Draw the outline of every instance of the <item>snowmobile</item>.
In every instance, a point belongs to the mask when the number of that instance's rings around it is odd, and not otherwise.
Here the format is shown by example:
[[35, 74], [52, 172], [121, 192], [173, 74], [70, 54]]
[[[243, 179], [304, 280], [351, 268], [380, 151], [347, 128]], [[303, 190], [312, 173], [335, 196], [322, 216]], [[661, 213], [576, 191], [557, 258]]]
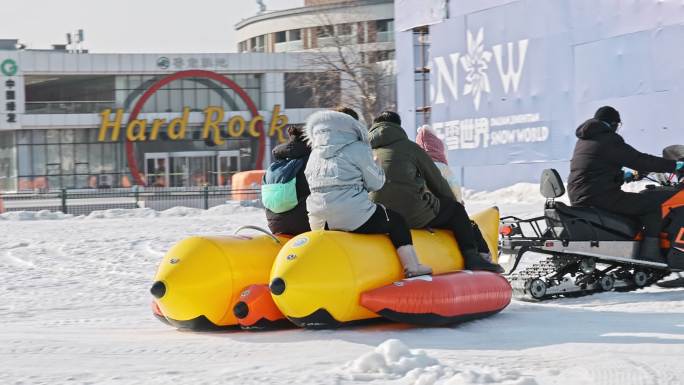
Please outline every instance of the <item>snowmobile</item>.
[[[501, 218], [500, 231], [500, 253], [508, 255], [513, 264], [507, 276], [517, 298], [538, 301], [558, 297], [577, 297], [603, 291], [631, 291], [651, 285], [675, 272], [684, 270], [684, 174], [660, 176], [656, 179], [645, 177], [658, 184], [649, 185], [639, 193], [670, 198], [662, 205], [663, 227], [661, 235], [661, 252], [667, 263], [652, 262], [638, 259], [640, 240], [643, 236], [641, 224], [635, 219], [592, 207], [571, 207], [557, 201], [565, 192], [563, 181], [556, 170], [548, 169], [543, 171], [539, 190], [546, 199], [543, 216], [527, 219], [510, 216]], [[518, 272], [517, 267], [523, 257], [529, 253], [543, 254], [545, 258]], [[663, 152], [665, 159], [684, 160], [684, 146], [669, 146]]]

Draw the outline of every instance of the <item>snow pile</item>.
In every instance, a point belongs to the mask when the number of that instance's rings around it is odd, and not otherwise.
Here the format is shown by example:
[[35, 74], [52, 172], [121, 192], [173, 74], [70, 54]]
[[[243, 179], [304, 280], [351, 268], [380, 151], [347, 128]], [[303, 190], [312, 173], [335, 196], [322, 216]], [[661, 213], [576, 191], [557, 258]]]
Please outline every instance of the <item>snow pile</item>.
[[159, 217], [190, 217], [199, 216], [203, 214], [204, 210], [196, 208], [192, 208], [183, 206], [178, 206], [163, 211], [159, 213]]
[[435, 383], [441, 385], [460, 385], [483, 384], [523, 385], [538, 385], [537, 381], [530, 377], [520, 375], [517, 371], [512, 371], [505, 373], [501, 373], [496, 370], [477, 370], [469, 369], [457, 373], [449, 379]]
[[67, 214], [60, 212], [52, 212], [48, 210], [42, 210], [38, 211], [19, 211], [7, 212], [0, 215], [0, 220], [12, 220], [16, 221], [39, 220], [57, 220], [68, 219], [73, 217], [73, 215]]
[[85, 219], [96, 219], [129, 218], [153, 218], [158, 216], [160, 214], [158, 212], [152, 209], [148, 208], [138, 208], [134, 209], [116, 209], [100, 210], [94, 211], [87, 215]]
[[258, 201], [240, 201], [238, 202], [228, 202], [225, 204], [209, 208], [208, 210], [204, 211], [202, 215], [211, 216], [220, 216], [224, 217], [227, 215], [259, 211], [263, 211], [263, 208], [258, 207]]
[[486, 191], [482, 191], [464, 190], [464, 200], [468, 202], [474, 201], [492, 204], [521, 203], [539, 203], [541, 207], [546, 199], [541, 194], [539, 184], [527, 183], [519, 183], [514, 185], [490, 192]]
[[381, 379], [385, 380], [402, 378], [410, 374], [412, 378], [427, 371], [433, 372], [438, 371], [441, 367], [439, 361], [429, 356], [423, 351], [411, 352], [408, 347], [399, 340], [395, 339], [389, 339], [381, 344], [372, 351], [347, 364], [343, 370], [346, 373], [354, 380], [359, 380], [368, 381]]
[[238, 202], [228, 202], [228, 203], [210, 208], [207, 210], [182, 206], [174, 207], [160, 212], [149, 208], [123, 209], [113, 209], [94, 211], [87, 216], [86, 219], [105, 219], [128, 218], [151, 218], [160, 217], [164, 218], [177, 217], [219, 216], [223, 216], [232, 215], [237, 213], [258, 211], [261, 209], [251, 206], [247, 206], [243, 205]]
[[[546, 199], [541, 195], [539, 183], [519, 183], [493, 191], [478, 191], [467, 189], [463, 189], [463, 195], [466, 202], [494, 204], [528, 203], [543, 204]], [[627, 183], [622, 186], [622, 190], [628, 192], [639, 192], [651, 185], [656, 185], [656, 182], [649, 180], [641, 180], [636, 182]], [[569, 204], [569, 198], [567, 193], [562, 197], [555, 200]], [[565, 185], [566, 190], [567, 192], [567, 185]]]
[[206, 210], [182, 206], [175, 207], [162, 211], [156, 211], [150, 208], [122, 209], [121, 208], [92, 211], [89, 215], [76, 217], [70, 214], [64, 214], [58, 211], [53, 212], [48, 210], [35, 211], [16, 211], [0, 214], [0, 220], [11, 220], [15, 221], [30, 220], [59, 220], [76, 218], [89, 220], [100, 219], [144, 218], [154, 218], [159, 217], [163, 218], [182, 217], [217, 216], [228, 216], [241, 213], [251, 213], [263, 210], [257, 207], [235, 203], [227, 203], [227, 204], [216, 206]]
[[357, 359], [346, 364], [343, 368], [341, 374], [343, 378], [353, 381], [386, 381], [390, 380], [405, 383], [419, 385], [455, 385], [478, 384], [531, 385], [537, 385], [536, 381], [531, 378], [522, 376], [517, 371], [511, 371], [503, 374], [496, 370], [482, 367], [470, 368], [463, 370], [454, 369], [452, 365], [444, 365], [438, 360], [428, 355], [422, 350], [411, 351], [404, 343], [396, 339], [389, 339], [381, 344], [372, 351], [363, 355]]
[[159, 212], [149, 208], [123, 209], [113, 209], [94, 211], [87, 216], [86, 219], [104, 219], [127, 218], [149, 218], [160, 217], [164, 218], [177, 217], [217, 216], [224, 216], [244, 212], [250, 212], [259, 211], [260, 209], [250, 206], [244, 206], [238, 203], [230, 202], [225, 204], [213, 207], [207, 210], [195, 208], [180, 206], [175, 207]]

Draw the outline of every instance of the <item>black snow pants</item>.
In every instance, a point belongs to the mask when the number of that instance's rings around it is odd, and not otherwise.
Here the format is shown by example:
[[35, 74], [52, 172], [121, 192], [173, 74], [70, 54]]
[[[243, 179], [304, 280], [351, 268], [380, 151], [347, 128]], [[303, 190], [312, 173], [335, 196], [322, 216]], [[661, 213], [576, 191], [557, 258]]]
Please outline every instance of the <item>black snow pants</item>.
[[[471, 255], [479, 251], [486, 252], [486, 244], [481, 234], [477, 234], [472, 223], [469, 218], [464, 206], [455, 200], [442, 198], [440, 201], [440, 210], [438, 214], [427, 226], [433, 228], [452, 230], [463, 255]], [[485, 250], [481, 250], [484, 246]]]
[[358, 228], [352, 231], [353, 233], [368, 234], [388, 234], [394, 247], [398, 249], [399, 247], [407, 245], [412, 245], [412, 237], [408, 226], [404, 218], [399, 214], [380, 205], [376, 205], [376, 209], [373, 215], [362, 225]]
[[659, 191], [652, 193], [634, 193], [622, 192], [605, 197], [595, 198], [591, 200], [591, 206], [623, 215], [637, 218], [642, 223], [645, 228], [644, 235], [647, 237], [658, 237], [662, 229], [662, 216], [661, 207], [664, 202], [674, 195], [674, 192], [664, 191]]

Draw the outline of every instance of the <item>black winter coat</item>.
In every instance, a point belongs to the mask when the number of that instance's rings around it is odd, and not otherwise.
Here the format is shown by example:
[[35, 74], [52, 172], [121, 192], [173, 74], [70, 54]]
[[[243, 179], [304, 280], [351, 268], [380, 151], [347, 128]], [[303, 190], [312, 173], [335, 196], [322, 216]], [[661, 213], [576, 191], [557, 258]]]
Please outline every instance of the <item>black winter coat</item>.
[[568, 188], [571, 204], [579, 206], [601, 206], [600, 202], [616, 198], [622, 191], [623, 177], [622, 167], [627, 167], [643, 173], [652, 172], [674, 172], [676, 165], [675, 161], [641, 153], [626, 143], [616, 131], [603, 122], [596, 119], [589, 119], [578, 127], [576, 131], [577, 141], [571, 162]]
[[[305, 177], [304, 172], [306, 165], [304, 165], [296, 176], [296, 186], [298, 205], [291, 210], [283, 213], [275, 213], [267, 209], [265, 210], [269, 228], [273, 234], [284, 234], [297, 235], [311, 230], [310, 228], [306, 206], [306, 199], [310, 194], [309, 187]], [[310, 147], [304, 142], [295, 137], [291, 137], [289, 141], [275, 147], [272, 151], [274, 160], [307, 158], [311, 152]]]

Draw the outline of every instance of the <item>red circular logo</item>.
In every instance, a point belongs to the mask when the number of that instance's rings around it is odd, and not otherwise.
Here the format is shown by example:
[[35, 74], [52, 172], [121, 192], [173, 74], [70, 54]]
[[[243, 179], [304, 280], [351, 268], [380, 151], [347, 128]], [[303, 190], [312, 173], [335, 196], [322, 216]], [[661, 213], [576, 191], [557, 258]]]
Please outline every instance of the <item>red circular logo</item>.
[[[148, 99], [156, 93], [162, 87], [174, 81], [186, 78], [207, 78], [223, 84], [227, 86], [234, 91], [246, 104], [253, 118], [259, 115], [258, 110], [255, 104], [244, 90], [232, 80], [220, 74], [211, 71], [201, 70], [188, 70], [175, 73], [162, 78], [151, 86], [140, 98], [131, 111], [127, 124], [136, 119]], [[126, 153], [129, 170], [136, 184], [144, 186], [147, 185], [139, 170], [133, 149], [133, 142], [126, 140]], [[263, 120], [256, 123], [256, 129], [260, 132], [256, 163], [258, 166], [263, 163], [265, 143], [265, 133], [263, 129]]]

